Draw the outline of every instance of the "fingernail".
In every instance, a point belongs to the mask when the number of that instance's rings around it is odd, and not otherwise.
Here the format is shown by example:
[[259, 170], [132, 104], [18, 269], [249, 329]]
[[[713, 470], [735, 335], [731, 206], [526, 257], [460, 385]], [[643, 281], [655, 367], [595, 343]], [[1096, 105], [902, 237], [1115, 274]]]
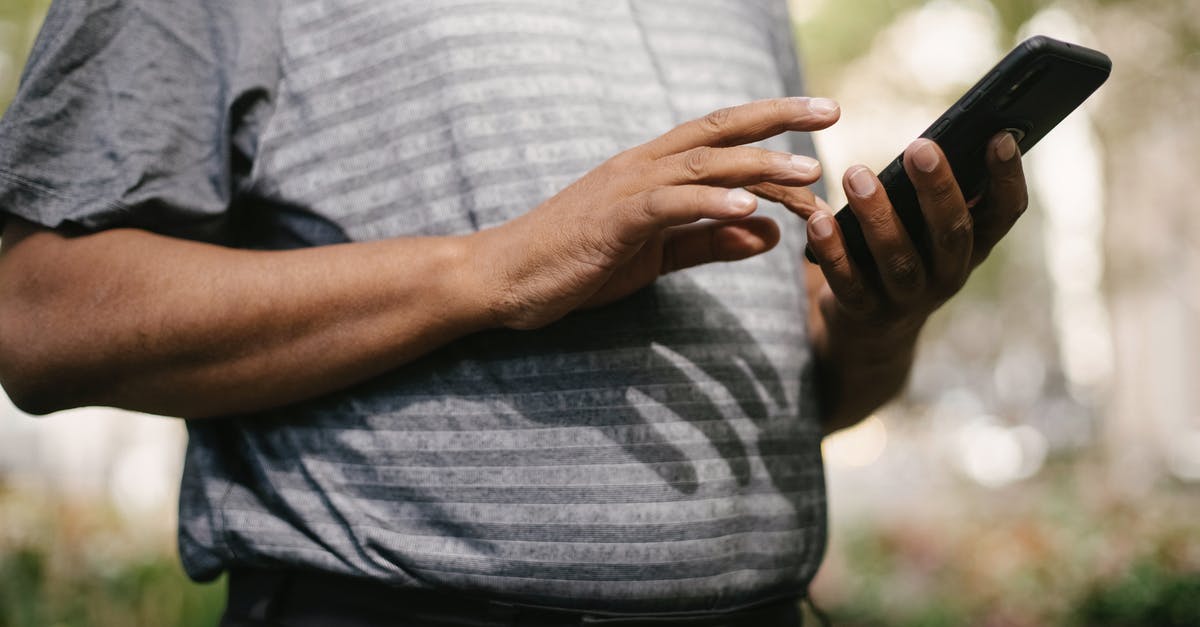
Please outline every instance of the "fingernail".
[[861, 197], [868, 197], [873, 194], [876, 188], [875, 180], [870, 171], [864, 167], [860, 167], [853, 172], [849, 178], [849, 183], [852, 191], [857, 195]]
[[813, 112], [822, 115], [828, 115], [833, 113], [838, 110], [839, 106], [836, 101], [826, 98], [811, 98], [808, 102], [809, 109]]
[[800, 155], [793, 155], [790, 159], [791, 165], [793, 169], [803, 174], [810, 175], [818, 171], [820, 167], [820, 163], [816, 160], [812, 158]]
[[1001, 140], [997, 144], [995, 149], [996, 155], [1000, 161], [1006, 162], [1011, 160], [1016, 155], [1018, 148], [1015, 139], [1012, 134], [1006, 132]]
[[813, 213], [809, 220], [814, 238], [825, 240], [833, 234], [833, 218], [828, 212], [822, 211]]
[[732, 213], [743, 213], [751, 210], [757, 205], [757, 198], [752, 194], [742, 189], [730, 189], [727, 194], [727, 205], [730, 209]]
[[938, 166], [939, 158], [932, 142], [928, 141], [920, 141], [913, 154], [913, 162], [919, 170], [928, 173], [933, 171]]

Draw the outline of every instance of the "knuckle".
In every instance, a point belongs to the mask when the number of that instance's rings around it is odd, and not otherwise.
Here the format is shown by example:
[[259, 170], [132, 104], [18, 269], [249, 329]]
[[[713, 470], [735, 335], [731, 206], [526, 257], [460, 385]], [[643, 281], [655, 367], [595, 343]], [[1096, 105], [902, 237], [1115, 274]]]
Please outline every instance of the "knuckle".
[[930, 190], [930, 196], [934, 203], [938, 205], [944, 205], [956, 202], [960, 193], [957, 184], [953, 179], [947, 178], [943, 178], [932, 183]]
[[827, 261], [828, 267], [836, 274], [840, 276], [848, 276], [850, 265], [848, 255], [843, 251], [839, 251], [828, 256]]
[[860, 281], [851, 281], [842, 285], [838, 295], [838, 299], [844, 307], [850, 310], [863, 313], [868, 312], [873, 308], [867, 289]]
[[850, 272], [849, 258], [843, 253], [835, 255], [829, 262], [830, 267], [834, 270], [834, 274], [841, 278], [831, 284], [831, 288], [835, 285], [834, 291], [838, 300], [845, 309], [861, 312], [869, 310], [871, 306], [871, 300], [866, 286]]
[[896, 229], [896, 222], [891, 211], [880, 209], [867, 210], [864, 215], [858, 216], [864, 228], [868, 229], [872, 232], [883, 232]]
[[681, 165], [684, 175], [690, 179], [703, 179], [709, 171], [712, 154], [712, 149], [702, 147], [690, 150], [685, 153], [681, 160]]
[[696, 208], [717, 208], [723, 205], [725, 193], [709, 188], [701, 186], [697, 186], [690, 191], [690, 206]]
[[790, 173], [790, 166], [785, 157], [777, 153], [763, 149], [754, 149], [754, 163], [760, 172], [773, 175], [784, 176]]
[[808, 187], [803, 188], [786, 188], [789, 195], [785, 200], [785, 204], [804, 215], [810, 215], [819, 209], [819, 204], [815, 195]]
[[966, 247], [968, 243], [972, 241], [974, 234], [974, 220], [969, 212], [962, 212], [940, 236], [940, 243], [943, 249], [954, 251], [961, 250]]
[[892, 281], [900, 287], [907, 290], [918, 289], [923, 285], [924, 279], [921, 262], [915, 253], [909, 252], [905, 252], [891, 255], [885, 263], [884, 270]]
[[769, 123], [775, 126], [795, 117], [795, 112], [794, 105], [783, 99], [773, 99], [767, 102], [766, 112]]
[[850, 276], [851, 272], [851, 261], [845, 248], [838, 247], [832, 250], [824, 249], [826, 250], [818, 249], [815, 250], [819, 258], [824, 259], [822, 266], [828, 268], [827, 274], [831, 274], [835, 276]]
[[700, 120], [701, 126], [707, 131], [715, 135], [723, 133], [726, 129], [733, 111], [732, 106], [715, 110], [703, 116]]
[[657, 224], [661, 219], [661, 212], [658, 205], [662, 202], [663, 188], [656, 188], [629, 198], [628, 214], [635, 224]]
[[629, 247], [637, 245], [639, 239], [636, 234], [636, 229], [631, 229], [623, 225], [613, 224], [604, 227], [596, 228], [580, 234], [576, 240], [581, 245], [570, 251], [574, 261], [586, 263], [595, 266], [608, 268], [605, 264], [609, 264], [620, 257]]

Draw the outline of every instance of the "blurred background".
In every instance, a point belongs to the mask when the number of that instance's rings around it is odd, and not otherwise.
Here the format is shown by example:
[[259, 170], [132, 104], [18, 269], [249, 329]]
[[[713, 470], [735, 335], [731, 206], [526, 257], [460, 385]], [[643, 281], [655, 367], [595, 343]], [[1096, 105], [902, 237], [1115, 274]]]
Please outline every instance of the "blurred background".
[[[811, 93], [837, 98], [844, 108], [842, 122], [817, 138], [827, 172], [839, 173], [852, 164], [884, 165], [1018, 41], [1042, 33], [1104, 50], [1115, 62], [1111, 80], [1090, 102], [1047, 137], [1025, 161], [1032, 195], [1030, 211], [956, 299], [930, 322], [906, 396], [855, 428], [826, 439], [832, 539], [812, 594], [838, 625], [1200, 625], [1200, 182], [1200, 0], [792, 0], [792, 14]], [[36, 419], [21, 414], [0, 396], [0, 627], [59, 625], [215, 625], [223, 602], [223, 582], [200, 586], [185, 580], [174, 553], [175, 501], [185, 433], [178, 421], [106, 409], [84, 409]], [[5, 0], [0, 6], [0, 112], [8, 105], [48, 1]], [[841, 192], [831, 189], [830, 204], [842, 205]]]

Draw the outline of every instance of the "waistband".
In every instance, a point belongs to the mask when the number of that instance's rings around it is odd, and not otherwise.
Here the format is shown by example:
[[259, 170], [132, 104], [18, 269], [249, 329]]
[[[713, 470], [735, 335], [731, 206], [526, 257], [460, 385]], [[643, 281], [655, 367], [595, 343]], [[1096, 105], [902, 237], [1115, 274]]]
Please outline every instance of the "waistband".
[[635, 615], [580, 611], [483, 599], [443, 592], [403, 589], [368, 580], [320, 573], [239, 568], [230, 571], [228, 583], [228, 603], [221, 627], [279, 626], [284, 627], [363, 627], [389, 625], [455, 627], [552, 627], [567, 626], [630, 627], [641, 625], [656, 627], [796, 627], [801, 625], [800, 596], [773, 600], [748, 607], [719, 612], [684, 612]]

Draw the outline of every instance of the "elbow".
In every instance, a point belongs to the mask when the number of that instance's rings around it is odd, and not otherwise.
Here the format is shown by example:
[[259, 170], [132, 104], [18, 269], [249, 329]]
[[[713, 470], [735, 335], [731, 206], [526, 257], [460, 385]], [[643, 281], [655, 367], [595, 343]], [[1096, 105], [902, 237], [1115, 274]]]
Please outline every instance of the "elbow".
[[55, 402], [53, 396], [37, 386], [23, 380], [6, 372], [0, 375], [0, 386], [13, 405], [23, 413], [39, 416], [43, 416], [67, 408]]
[[6, 382], [3, 387], [5, 392], [14, 406], [23, 413], [36, 416], [44, 416], [67, 408], [58, 406], [45, 395], [27, 391], [19, 388], [10, 388]]
[[34, 241], [36, 233], [32, 226], [11, 217], [6, 224], [2, 224], [3, 248], [0, 252], [0, 387], [18, 409], [29, 414], [43, 415], [71, 407], [67, 392], [72, 386], [61, 376], [67, 369], [54, 355], [61, 352], [52, 348], [57, 333], [52, 322], [62, 317], [48, 314], [55, 308], [46, 306], [55, 289], [47, 289], [39, 268], [52, 267], [47, 263], [55, 257], [38, 252], [45, 248]]
[[20, 355], [14, 355], [13, 351], [0, 346], [0, 386], [16, 408], [27, 414], [42, 416], [68, 408], [63, 402], [62, 395], [54, 393], [50, 386], [46, 384], [44, 378], [36, 374], [37, 369], [30, 367]]
[[38, 357], [38, 351], [21, 329], [27, 326], [11, 311], [11, 307], [0, 306], [0, 386], [13, 404], [24, 413], [35, 415], [44, 415], [69, 408], [62, 386], [56, 385], [53, 377], [48, 374], [52, 369]]

